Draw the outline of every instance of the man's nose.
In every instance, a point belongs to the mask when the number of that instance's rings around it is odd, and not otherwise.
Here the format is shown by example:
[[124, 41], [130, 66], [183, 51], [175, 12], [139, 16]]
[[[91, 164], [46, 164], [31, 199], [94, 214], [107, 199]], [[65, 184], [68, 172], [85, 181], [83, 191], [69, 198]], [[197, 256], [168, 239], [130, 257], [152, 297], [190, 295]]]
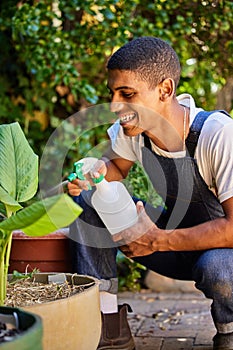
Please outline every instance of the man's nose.
[[124, 104], [121, 102], [116, 102], [112, 101], [110, 104], [110, 108], [111, 112], [115, 113], [120, 112], [123, 108]]

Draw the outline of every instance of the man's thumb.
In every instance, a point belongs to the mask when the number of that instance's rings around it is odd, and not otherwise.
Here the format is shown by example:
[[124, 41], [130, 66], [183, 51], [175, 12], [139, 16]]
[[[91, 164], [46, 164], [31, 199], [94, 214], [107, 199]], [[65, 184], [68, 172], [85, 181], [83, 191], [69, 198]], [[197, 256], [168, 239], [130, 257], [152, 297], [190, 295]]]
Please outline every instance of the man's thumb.
[[142, 201], [138, 201], [136, 204], [138, 214], [142, 213], [144, 210], [144, 206]]

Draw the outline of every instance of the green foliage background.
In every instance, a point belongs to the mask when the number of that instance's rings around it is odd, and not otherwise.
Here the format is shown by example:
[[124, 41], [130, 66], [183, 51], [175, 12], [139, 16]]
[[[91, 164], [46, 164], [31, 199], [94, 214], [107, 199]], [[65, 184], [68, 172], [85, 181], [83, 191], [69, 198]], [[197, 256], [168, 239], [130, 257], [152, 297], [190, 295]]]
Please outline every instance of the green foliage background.
[[176, 1], [124, 0], [56, 0], [26, 1], [2, 0], [0, 6], [0, 112], [1, 122], [19, 121], [35, 151], [40, 154], [48, 137], [59, 122], [80, 109], [96, 103], [109, 102], [109, 97], [106, 88], [106, 78], [105, 65], [112, 52], [127, 41], [139, 36], [146, 35], [158, 36], [167, 41], [173, 46], [180, 58], [183, 70], [178, 93], [187, 92], [193, 95], [199, 106], [211, 109], [217, 105], [221, 90], [225, 87], [222, 108], [232, 111], [232, 95], [231, 82], [233, 70], [233, 1], [197, 1], [182, 0]]

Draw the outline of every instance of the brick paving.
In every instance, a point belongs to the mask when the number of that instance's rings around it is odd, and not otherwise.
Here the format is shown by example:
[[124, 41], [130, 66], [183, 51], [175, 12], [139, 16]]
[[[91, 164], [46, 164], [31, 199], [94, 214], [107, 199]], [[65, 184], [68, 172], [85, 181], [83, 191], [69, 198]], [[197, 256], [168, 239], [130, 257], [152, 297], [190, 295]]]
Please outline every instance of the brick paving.
[[119, 303], [129, 303], [133, 310], [133, 313], [129, 313], [128, 317], [130, 326], [135, 339], [136, 346], [136, 350], [212, 350], [212, 338], [215, 334], [215, 330], [210, 313], [211, 300], [206, 299], [200, 292], [192, 293], [156, 293], [149, 290], [143, 290], [138, 293], [127, 292], [119, 293]]

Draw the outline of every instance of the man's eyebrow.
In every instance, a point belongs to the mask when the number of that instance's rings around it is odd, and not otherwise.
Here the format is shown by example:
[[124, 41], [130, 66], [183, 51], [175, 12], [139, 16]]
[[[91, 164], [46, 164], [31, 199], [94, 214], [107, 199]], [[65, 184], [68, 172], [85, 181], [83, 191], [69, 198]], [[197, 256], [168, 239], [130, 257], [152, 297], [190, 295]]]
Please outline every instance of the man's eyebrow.
[[[115, 89], [117, 91], [123, 89], [128, 89], [133, 90], [133, 88], [128, 86], [120, 86]], [[111, 89], [107, 84], [107, 88], [111, 91]]]

